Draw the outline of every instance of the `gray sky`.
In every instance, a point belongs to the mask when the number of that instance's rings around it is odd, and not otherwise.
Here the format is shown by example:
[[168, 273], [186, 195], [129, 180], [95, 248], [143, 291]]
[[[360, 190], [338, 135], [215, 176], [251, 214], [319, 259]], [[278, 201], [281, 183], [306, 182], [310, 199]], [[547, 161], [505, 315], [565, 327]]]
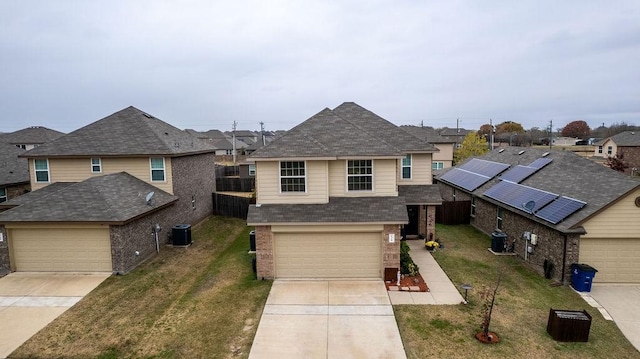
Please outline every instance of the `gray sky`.
[[508, 120], [519, 122], [526, 128], [547, 126], [552, 118], [554, 130], [575, 119], [584, 119], [592, 127], [620, 122], [640, 124], [640, 0], [491, 1], [374, 1], [117, 1], [8, 1], [2, 3], [0, 14], [0, 132], [9, 132], [37, 124], [68, 133], [128, 106], [134, 106], [180, 128], [230, 130], [234, 119], [240, 129], [258, 129], [262, 120], [267, 130], [288, 129], [327, 107], [333, 108], [345, 101], [354, 101], [398, 125], [408, 124], [455, 127], [457, 117], [462, 128], [477, 129], [492, 118], [495, 124]]

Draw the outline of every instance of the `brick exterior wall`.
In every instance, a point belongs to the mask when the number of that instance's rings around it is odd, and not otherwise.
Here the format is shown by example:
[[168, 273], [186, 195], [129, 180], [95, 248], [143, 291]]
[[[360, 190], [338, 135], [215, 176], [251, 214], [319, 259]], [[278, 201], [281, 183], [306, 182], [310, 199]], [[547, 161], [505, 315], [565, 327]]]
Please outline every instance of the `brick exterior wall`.
[[623, 155], [623, 162], [630, 166], [624, 170], [625, 174], [631, 174], [632, 168], [640, 168], [640, 147], [618, 147], [617, 152], [618, 156]]
[[0, 273], [7, 271], [10, 271], [9, 253], [8, 244], [7, 232], [4, 225], [0, 225], [0, 233], [2, 234], [3, 240], [0, 244]]
[[273, 233], [271, 231], [271, 226], [255, 226], [256, 244], [256, 269], [258, 279], [271, 279], [275, 278], [274, 253]]
[[[552, 273], [553, 279], [570, 283], [571, 276], [570, 265], [578, 261], [580, 239], [578, 234], [570, 234], [566, 235], [542, 224], [512, 212], [503, 206], [502, 217], [503, 222], [502, 231], [508, 235], [508, 243], [515, 239], [514, 251], [518, 257], [522, 259], [526, 265], [542, 275], [544, 271], [543, 265], [545, 260], [552, 262], [554, 266]], [[472, 225], [488, 235], [495, 231], [496, 227], [497, 206], [481, 199], [476, 198], [476, 215], [471, 220]], [[533, 252], [527, 255], [528, 259], [524, 260], [525, 256], [526, 242], [523, 236], [525, 230], [537, 235], [537, 245], [533, 246]], [[563, 279], [562, 273], [563, 258], [565, 267]], [[564, 253], [565, 239], [566, 241], [566, 258]]]
[[[173, 187], [174, 195], [180, 198], [177, 203], [173, 206], [174, 214], [172, 219], [174, 224], [186, 223], [194, 225], [205, 219], [213, 213], [213, 206], [211, 194], [216, 190], [215, 179], [214, 155], [212, 154], [204, 154], [172, 158], [172, 169]], [[195, 210], [192, 205], [192, 199], [195, 199]]]
[[23, 183], [25, 184], [20, 184], [10, 185], [6, 186], [6, 188], [8, 200], [12, 199], [21, 195], [29, 192], [31, 189], [30, 183]]
[[[383, 246], [382, 253], [383, 265], [381, 278], [383, 277], [385, 268], [395, 268], [399, 270], [400, 266], [400, 225], [384, 225], [383, 230]], [[388, 238], [388, 234], [395, 234], [395, 243], [389, 243]]]
[[436, 210], [436, 206], [427, 206], [426, 213], [427, 219], [426, 217], [427, 222], [426, 224], [427, 228], [426, 233], [426, 239], [436, 239], [435, 226]]

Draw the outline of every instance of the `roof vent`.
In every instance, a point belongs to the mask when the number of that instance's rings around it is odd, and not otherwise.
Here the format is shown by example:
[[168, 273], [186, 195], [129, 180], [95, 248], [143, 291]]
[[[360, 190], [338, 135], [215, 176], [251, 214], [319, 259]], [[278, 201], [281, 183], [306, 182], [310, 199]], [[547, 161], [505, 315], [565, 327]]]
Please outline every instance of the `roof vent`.
[[525, 153], [525, 150], [522, 150], [518, 152], [518, 155], [523, 155], [521, 154]]
[[504, 148], [502, 148], [497, 151], [500, 153], [502, 153], [504, 150]]
[[144, 116], [148, 118], [152, 118], [154, 117], [146, 113], [143, 113]]
[[549, 155], [551, 153], [548, 152], [546, 152], [542, 154], [542, 157], [545, 157]]

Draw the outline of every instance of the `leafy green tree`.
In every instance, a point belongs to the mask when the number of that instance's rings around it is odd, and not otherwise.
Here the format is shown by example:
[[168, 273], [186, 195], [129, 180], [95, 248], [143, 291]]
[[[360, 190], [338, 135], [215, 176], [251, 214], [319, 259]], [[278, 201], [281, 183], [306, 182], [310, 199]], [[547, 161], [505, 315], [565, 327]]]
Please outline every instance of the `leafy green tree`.
[[461, 144], [460, 148], [456, 149], [454, 153], [454, 165], [458, 164], [470, 157], [479, 156], [489, 151], [488, 144], [485, 138], [477, 133], [472, 131], [468, 133]]

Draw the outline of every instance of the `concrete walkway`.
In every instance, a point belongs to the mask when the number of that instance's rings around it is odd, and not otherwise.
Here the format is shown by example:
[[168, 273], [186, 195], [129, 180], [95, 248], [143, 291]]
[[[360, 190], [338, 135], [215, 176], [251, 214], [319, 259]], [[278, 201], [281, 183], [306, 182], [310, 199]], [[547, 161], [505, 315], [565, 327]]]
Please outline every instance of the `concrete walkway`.
[[266, 303], [249, 356], [256, 359], [284, 358], [406, 358], [396, 321], [384, 283], [380, 280], [359, 280], [355, 281], [330, 280], [311, 280], [307, 281], [283, 280], [275, 280]]
[[465, 301], [456, 287], [434, 259], [430, 252], [425, 249], [423, 240], [406, 240], [411, 249], [409, 253], [414, 262], [419, 266], [420, 272], [427, 285], [430, 290], [429, 292], [411, 292], [389, 291], [389, 297], [393, 305], [406, 304], [430, 304], [435, 305], [450, 304], [458, 304]]
[[14, 272], [0, 279], [0, 323], [4, 329], [0, 339], [0, 358], [6, 357], [36, 333], [80, 300], [112, 274], [109, 273], [73, 274]]

